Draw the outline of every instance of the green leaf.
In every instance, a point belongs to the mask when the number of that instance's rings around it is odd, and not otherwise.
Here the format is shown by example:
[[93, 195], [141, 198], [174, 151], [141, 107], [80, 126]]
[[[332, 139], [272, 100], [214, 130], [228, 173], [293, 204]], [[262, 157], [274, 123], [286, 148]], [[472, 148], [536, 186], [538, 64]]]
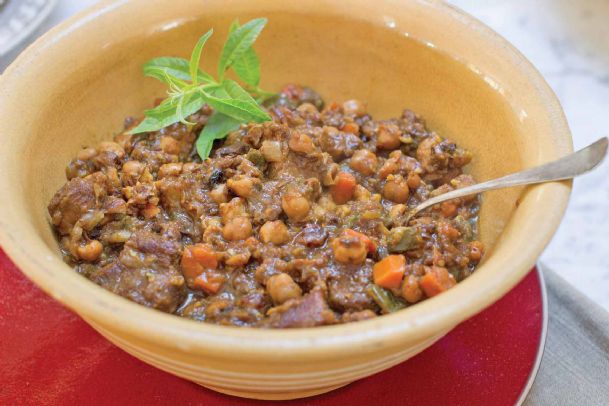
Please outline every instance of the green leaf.
[[159, 67], [155, 66], [150, 66], [146, 68], [146, 76], [153, 77], [166, 84], [173, 90], [180, 91], [189, 85], [186, 82], [168, 73], [168, 68]]
[[267, 18], [259, 18], [250, 21], [242, 26], [235, 29], [229, 35], [222, 51], [219, 62], [218, 73], [221, 82], [223, 78], [225, 71], [238, 59], [244, 54], [246, 50], [250, 48], [257, 38], [267, 22]]
[[236, 82], [230, 79], [226, 79], [222, 84], [222, 88], [230, 98], [236, 99], [249, 102], [256, 104], [256, 103], [252, 96], [246, 91]]
[[215, 111], [209, 118], [207, 123], [200, 134], [196, 142], [196, 148], [201, 159], [206, 159], [209, 155], [215, 140], [224, 138], [231, 132], [236, 130], [240, 127], [241, 123], [240, 121]]
[[260, 61], [254, 49], [250, 46], [240, 58], [235, 60], [232, 66], [232, 68], [242, 81], [254, 87], [258, 86], [261, 74], [260, 71]]
[[192, 52], [191, 57], [189, 64], [189, 73], [191, 78], [193, 78], [193, 84], [198, 84], [198, 77], [197, 73], [199, 70], [200, 59], [203, 48], [206, 42], [211, 36], [213, 33], [213, 29], [210, 30], [200, 37]]
[[267, 112], [261, 108], [251, 96], [233, 80], [228, 79], [223, 82], [221, 87], [215, 89], [205, 94], [205, 98], [208, 104], [216, 110], [224, 114], [242, 122], [251, 122], [249, 121], [263, 122], [272, 120]]
[[157, 131], [176, 122], [183, 121], [190, 115], [198, 111], [205, 103], [205, 99], [201, 93], [197, 91], [191, 91], [165, 100], [158, 106], [145, 112], [145, 119], [136, 127], [128, 133], [133, 134]]
[[233, 33], [236, 29], [240, 27], [240, 24], [238, 19], [235, 19], [231, 24], [229, 27], [229, 35]]
[[[183, 81], [191, 81], [189, 61], [183, 58], [175, 57], [159, 57], [148, 61], [143, 66], [143, 71], [146, 76], [150, 76], [165, 82], [164, 77], [162, 78], [158, 77], [158, 72], [163, 71], [173, 77]], [[199, 68], [198, 73], [198, 80], [201, 82], [208, 82], [213, 83], [214, 81], [213, 77], [207, 73], [203, 72]]]
[[[241, 80], [251, 86], [257, 87], [260, 81], [260, 61], [255, 51], [251, 45], [243, 54], [240, 58], [236, 59], [233, 63], [232, 68]], [[229, 29], [229, 35], [240, 26], [238, 20], [234, 20]]]

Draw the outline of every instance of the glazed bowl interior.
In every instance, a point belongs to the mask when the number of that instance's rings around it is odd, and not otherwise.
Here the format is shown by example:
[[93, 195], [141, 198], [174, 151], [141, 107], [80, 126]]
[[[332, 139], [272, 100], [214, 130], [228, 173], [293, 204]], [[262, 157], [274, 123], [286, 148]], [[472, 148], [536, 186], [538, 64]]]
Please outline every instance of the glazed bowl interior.
[[212, 26], [216, 32], [204, 50], [203, 65], [212, 72], [229, 24], [235, 18], [267, 17], [270, 22], [255, 46], [262, 60], [262, 87], [273, 90], [288, 82], [306, 84], [320, 92], [326, 101], [365, 100], [373, 116], [383, 118], [399, 115], [406, 106], [426, 118], [428, 126], [473, 152], [474, 159], [468, 170], [480, 181], [542, 163], [570, 152], [571, 138], [559, 105], [542, 78], [518, 52], [481, 24], [446, 5], [413, 1], [351, 1], [348, 6], [329, 0], [317, 2], [235, 0], [227, 7], [221, 0], [168, 2], [139, 0], [106, 2], [51, 31], [26, 52], [0, 78], [0, 238], [3, 247], [29, 278], [94, 325], [144, 343], [156, 342], [187, 355], [198, 354], [210, 357], [230, 351], [245, 359], [265, 356], [268, 361], [338, 358], [349, 353], [356, 357], [384, 346], [388, 351], [443, 333], [501, 297], [525, 275], [555, 231], [568, 200], [570, 183], [554, 183], [485, 194], [481, 212], [481, 238], [489, 249], [484, 262], [474, 274], [449, 292], [397, 313], [365, 322], [294, 331], [276, 331], [220, 327], [184, 320], [136, 305], [108, 292], [80, 276], [62, 262], [45, 207], [54, 193], [65, 182], [64, 167], [79, 149], [109, 138], [121, 129], [124, 116], [138, 115], [164, 92], [163, 86], [141, 74], [141, 64], [151, 57], [170, 55], [187, 57], [198, 37]]

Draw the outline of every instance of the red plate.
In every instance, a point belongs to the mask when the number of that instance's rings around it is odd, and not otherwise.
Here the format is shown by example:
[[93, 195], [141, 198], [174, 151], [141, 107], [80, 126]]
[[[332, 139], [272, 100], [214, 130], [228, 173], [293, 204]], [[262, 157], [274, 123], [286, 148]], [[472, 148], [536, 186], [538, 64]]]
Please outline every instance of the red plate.
[[[155, 405], [169, 404], [192, 405], [242, 405], [263, 403], [223, 395], [170, 375], [145, 364], [109, 343], [77, 316], [47, 296], [22, 275], [0, 250], [0, 405], [31, 404], [92, 405], [96, 404]], [[519, 285], [498, 302], [480, 314], [460, 325], [426, 351], [395, 367], [327, 394], [289, 403], [309, 405], [359, 404], [400, 405], [513, 405], [522, 399], [536, 370], [544, 339], [544, 304], [541, 279], [533, 270]]]

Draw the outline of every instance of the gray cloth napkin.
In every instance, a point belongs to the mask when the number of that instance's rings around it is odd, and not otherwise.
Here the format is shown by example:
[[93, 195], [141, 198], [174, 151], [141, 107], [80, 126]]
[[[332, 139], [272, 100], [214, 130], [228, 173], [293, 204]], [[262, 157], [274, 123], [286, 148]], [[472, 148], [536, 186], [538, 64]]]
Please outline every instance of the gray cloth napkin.
[[609, 313], [583, 295], [553, 271], [541, 266], [546, 283], [548, 300], [548, 328], [545, 349], [539, 371], [531, 390], [524, 403], [525, 406], [542, 405], [609, 405]]

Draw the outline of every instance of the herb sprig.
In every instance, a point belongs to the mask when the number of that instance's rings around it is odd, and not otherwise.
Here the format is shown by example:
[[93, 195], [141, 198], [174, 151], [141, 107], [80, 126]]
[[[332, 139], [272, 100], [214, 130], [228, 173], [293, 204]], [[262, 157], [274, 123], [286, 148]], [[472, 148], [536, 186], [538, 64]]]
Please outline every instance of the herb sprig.
[[[206, 43], [213, 33], [212, 28], [199, 39], [192, 52], [190, 60], [177, 57], [161, 57], [150, 60], [143, 67], [144, 74], [168, 85], [168, 97], [156, 107], [145, 111], [145, 118], [139, 125], [130, 131], [131, 134], [157, 131], [162, 128], [177, 122], [188, 124], [187, 117], [196, 112], [206, 103], [215, 110], [204, 127], [196, 142], [196, 149], [202, 160], [208, 157], [214, 141], [225, 137], [244, 123], [271, 121], [271, 116], [260, 106], [263, 102], [276, 94], [260, 90], [260, 60], [252, 47], [268, 20], [264, 18], [258, 18], [241, 25], [236, 20], [232, 23], [218, 63], [217, 81], [212, 75], [200, 69], [201, 54]], [[235, 81], [225, 77], [228, 69], [232, 69], [237, 76], [245, 85], [245, 89]]]

